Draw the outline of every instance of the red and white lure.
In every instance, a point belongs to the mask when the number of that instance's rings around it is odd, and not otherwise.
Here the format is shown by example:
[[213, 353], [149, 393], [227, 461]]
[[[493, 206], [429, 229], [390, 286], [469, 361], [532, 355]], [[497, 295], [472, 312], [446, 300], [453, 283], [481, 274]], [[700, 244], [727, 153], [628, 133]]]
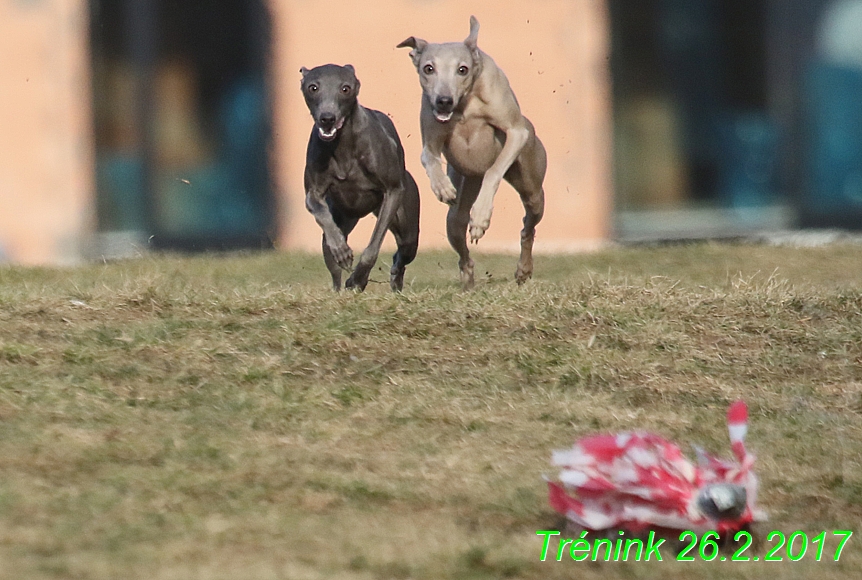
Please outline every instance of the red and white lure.
[[717, 458], [696, 447], [698, 461], [696, 465], [685, 457], [678, 446], [655, 434], [636, 432], [592, 436], [577, 441], [572, 449], [553, 452], [552, 464], [562, 468], [558, 484], [549, 480], [549, 501], [552, 508], [586, 529], [601, 530], [616, 528], [636, 530], [651, 526], [700, 532], [712, 530], [722, 533], [737, 531], [753, 521], [766, 520], [765, 514], [755, 508], [758, 482], [751, 468], [756, 458], [744, 448], [748, 414], [745, 402], [739, 400], [730, 406], [727, 416], [731, 445], [736, 461], [728, 461]]

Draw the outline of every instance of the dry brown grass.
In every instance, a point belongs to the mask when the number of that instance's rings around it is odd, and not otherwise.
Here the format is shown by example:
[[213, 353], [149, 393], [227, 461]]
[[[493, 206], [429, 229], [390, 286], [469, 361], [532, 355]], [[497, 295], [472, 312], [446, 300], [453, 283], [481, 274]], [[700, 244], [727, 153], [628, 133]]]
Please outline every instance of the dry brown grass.
[[729, 401], [744, 396], [752, 410], [749, 446], [757, 454], [765, 507], [772, 517], [765, 531], [858, 529], [862, 514], [862, 248], [851, 246], [805, 249], [709, 244], [613, 250], [592, 255], [538, 258], [536, 280], [520, 289], [510, 282], [514, 258], [484, 255], [478, 262], [484, 279], [472, 294], [459, 292], [452, 255], [426, 253], [409, 269], [405, 294], [390, 295], [385, 284], [372, 284], [366, 295], [331, 294], [319, 256], [277, 255], [184, 258], [164, 257], [68, 270], [0, 269], [0, 578], [251, 578], [761, 578], [848, 578], [862, 568], [861, 538], [852, 537], [839, 562], [755, 563], [539, 563], [541, 540], [534, 532], [560, 523], [547, 506], [542, 475], [550, 472], [549, 453], [592, 431], [643, 428], [728, 454], [723, 413]]

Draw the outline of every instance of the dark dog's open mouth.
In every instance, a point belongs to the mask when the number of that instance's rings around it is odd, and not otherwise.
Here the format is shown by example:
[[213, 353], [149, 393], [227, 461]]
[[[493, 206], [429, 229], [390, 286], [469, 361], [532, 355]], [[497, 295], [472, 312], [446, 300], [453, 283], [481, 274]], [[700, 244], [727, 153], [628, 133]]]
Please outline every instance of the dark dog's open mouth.
[[333, 126], [327, 129], [322, 126], [318, 125], [318, 133], [320, 138], [325, 141], [331, 141], [335, 139], [338, 130], [342, 129], [344, 122], [344, 117]]

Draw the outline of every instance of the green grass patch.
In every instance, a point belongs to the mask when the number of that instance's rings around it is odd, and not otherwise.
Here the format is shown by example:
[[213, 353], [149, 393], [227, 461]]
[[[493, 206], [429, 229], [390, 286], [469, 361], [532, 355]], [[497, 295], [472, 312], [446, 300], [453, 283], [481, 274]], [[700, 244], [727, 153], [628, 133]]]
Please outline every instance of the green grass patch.
[[0, 268], [0, 579], [131, 578], [166, 579], [377, 578], [662, 578], [846, 578], [862, 568], [861, 539], [851, 538], [840, 560], [761, 565], [539, 562], [541, 540], [534, 531], [556, 527], [560, 520], [548, 509], [543, 474], [551, 473], [550, 452], [592, 432], [646, 429], [729, 456], [724, 414], [728, 403], [743, 396], [751, 409], [749, 437], [771, 530], [818, 532], [857, 528], [862, 516], [862, 247], [847, 245], [805, 249], [737, 244], [689, 244], [615, 249], [588, 255], [536, 257], [536, 279], [520, 288], [512, 281], [515, 257], [479, 254], [475, 260], [483, 276], [472, 293], [460, 292], [455, 254], [424, 252], [408, 270], [403, 294], [388, 293], [387, 268], [375, 269], [368, 292], [333, 294], [321, 256], [273, 253], [186, 257], [168, 255], [69, 269]]

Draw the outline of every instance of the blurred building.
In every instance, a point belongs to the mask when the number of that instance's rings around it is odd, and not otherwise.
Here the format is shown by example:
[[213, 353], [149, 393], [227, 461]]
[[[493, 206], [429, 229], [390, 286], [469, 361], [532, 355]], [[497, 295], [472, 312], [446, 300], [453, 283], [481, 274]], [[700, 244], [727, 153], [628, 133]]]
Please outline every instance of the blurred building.
[[614, 218], [616, 235], [626, 239], [728, 235], [791, 227], [862, 227], [862, 0], [609, 0], [614, 134]]
[[[411, 34], [438, 42], [465, 38], [471, 13], [480, 19], [479, 43], [507, 73], [524, 112], [534, 123], [549, 152], [545, 218], [539, 229], [536, 251], [565, 251], [595, 248], [607, 241], [738, 235], [748, 232], [806, 226], [860, 227], [862, 213], [862, 0], [377, 0], [368, 2], [293, 0], [221, 0], [217, 2], [179, 2], [175, 0], [10, 0], [0, 3], [0, 207], [0, 260], [22, 263], [70, 263], [89, 257], [133, 255], [148, 247], [186, 249], [272, 247], [319, 250], [321, 232], [304, 207], [302, 180], [305, 150], [312, 123], [299, 90], [300, 66], [353, 63], [362, 82], [361, 103], [390, 113], [399, 131], [423, 200], [421, 248], [446, 247], [445, 207], [434, 199], [419, 160], [419, 84], [406, 50], [394, 46]], [[497, 195], [492, 226], [478, 248], [505, 250], [517, 248], [522, 210], [516, 194], [506, 185]], [[371, 227], [368, 222], [350, 237], [353, 248], [363, 248]]]

